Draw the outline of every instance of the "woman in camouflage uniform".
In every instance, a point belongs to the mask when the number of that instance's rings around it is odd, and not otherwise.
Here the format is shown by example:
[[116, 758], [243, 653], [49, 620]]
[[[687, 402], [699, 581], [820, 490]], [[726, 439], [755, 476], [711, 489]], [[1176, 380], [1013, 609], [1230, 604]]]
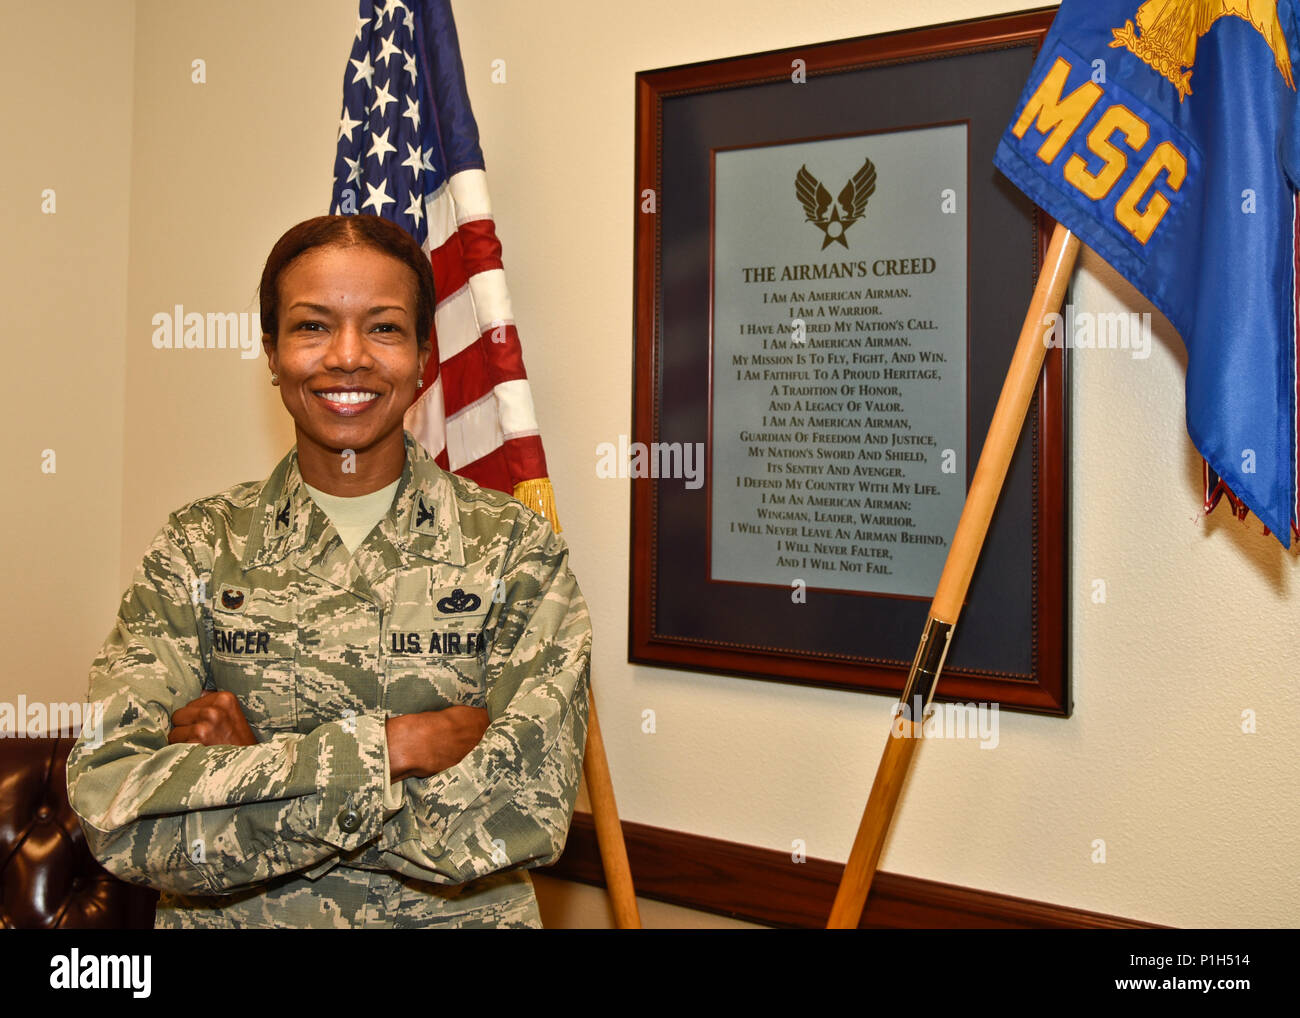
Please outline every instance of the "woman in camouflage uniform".
[[375, 216], [323, 216], [294, 226], [274, 245], [261, 280], [261, 318], [272, 379], [294, 421], [297, 443], [265, 481], [243, 483], [174, 511], [151, 545], [121, 603], [118, 619], [91, 671], [90, 698], [105, 704], [102, 739], [83, 734], [68, 760], [68, 792], [96, 858], [120, 878], [161, 889], [157, 927], [388, 927], [541, 926], [528, 869], [555, 861], [563, 847], [576, 795], [587, 726], [591, 631], [588, 609], [568, 564], [568, 548], [546, 520], [514, 499], [442, 470], [402, 425], [428, 359], [435, 298], [429, 259], [402, 228]]

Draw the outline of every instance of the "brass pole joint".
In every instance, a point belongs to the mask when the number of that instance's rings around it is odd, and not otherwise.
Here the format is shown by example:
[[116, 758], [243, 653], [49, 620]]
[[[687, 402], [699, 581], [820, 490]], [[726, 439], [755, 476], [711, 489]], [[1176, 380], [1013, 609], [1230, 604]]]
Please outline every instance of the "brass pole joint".
[[953, 625], [929, 615], [900, 699], [902, 716], [919, 725], [922, 721], [924, 712], [931, 702], [948, 651]]

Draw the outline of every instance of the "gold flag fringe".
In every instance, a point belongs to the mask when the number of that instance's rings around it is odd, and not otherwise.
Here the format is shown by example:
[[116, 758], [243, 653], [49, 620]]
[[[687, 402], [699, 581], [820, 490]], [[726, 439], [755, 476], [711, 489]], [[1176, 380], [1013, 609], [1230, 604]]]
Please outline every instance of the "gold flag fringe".
[[554, 493], [549, 477], [543, 477], [521, 481], [516, 484], [513, 491], [514, 497], [547, 518], [557, 533], [561, 530], [558, 519]]

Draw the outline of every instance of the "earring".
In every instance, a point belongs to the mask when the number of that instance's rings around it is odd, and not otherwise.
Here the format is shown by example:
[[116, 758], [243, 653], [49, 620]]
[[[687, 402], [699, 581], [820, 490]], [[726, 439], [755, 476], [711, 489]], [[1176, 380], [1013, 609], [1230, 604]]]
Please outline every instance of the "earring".
[[274, 387], [279, 385], [278, 375], [272, 372], [271, 379], [271, 383]]
[[418, 378], [417, 381], [416, 385], [417, 389], [421, 388], [423, 383], [422, 378]]

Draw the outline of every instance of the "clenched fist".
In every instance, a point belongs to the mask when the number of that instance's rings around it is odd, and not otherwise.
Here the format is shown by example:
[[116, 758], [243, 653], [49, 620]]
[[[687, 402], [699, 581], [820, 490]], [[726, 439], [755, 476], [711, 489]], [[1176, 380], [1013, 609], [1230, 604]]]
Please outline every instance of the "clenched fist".
[[168, 743], [196, 743], [208, 746], [219, 745], [251, 746], [257, 743], [236, 696], [228, 691], [213, 691], [204, 694], [176, 711], [172, 716], [173, 727], [168, 736]]

